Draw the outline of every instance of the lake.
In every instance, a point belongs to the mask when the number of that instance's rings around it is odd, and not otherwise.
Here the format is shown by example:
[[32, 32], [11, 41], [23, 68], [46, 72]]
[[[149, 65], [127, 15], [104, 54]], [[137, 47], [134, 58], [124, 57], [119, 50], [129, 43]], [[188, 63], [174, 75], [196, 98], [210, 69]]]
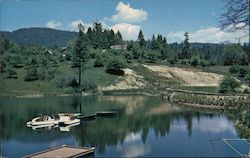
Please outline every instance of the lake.
[[[1, 152], [3, 157], [19, 157], [53, 147], [65, 144], [75, 146], [93, 146], [96, 148], [95, 153], [95, 157], [133, 157], [138, 156], [147, 157], [154, 156], [152, 157], [166, 156], [170, 157], [177, 156], [204, 156], [208, 157], [215, 156], [221, 156], [225, 157], [238, 156], [235, 152], [230, 149], [226, 144], [221, 141], [209, 141], [211, 140], [225, 138], [240, 138], [239, 130], [236, 129], [231, 118], [222, 114], [216, 113], [209, 113], [202, 111], [193, 110], [170, 104], [156, 97], [140, 96], [87, 96], [85, 97], [49, 97], [35, 98], [13, 99], [8, 98], [4, 99], [0, 99], [1, 121], [1, 130], [2, 134], [1, 145]], [[94, 120], [86, 121], [82, 121], [80, 125], [71, 127], [69, 132], [63, 131], [59, 128], [33, 130], [32, 128], [26, 127], [26, 122], [41, 114], [54, 114], [60, 112], [80, 112], [85, 115], [91, 114], [97, 111], [106, 111], [108, 110], [115, 110], [119, 112], [119, 115], [115, 117], [98, 117]], [[237, 148], [243, 152], [249, 151], [245, 143], [237, 143]]]

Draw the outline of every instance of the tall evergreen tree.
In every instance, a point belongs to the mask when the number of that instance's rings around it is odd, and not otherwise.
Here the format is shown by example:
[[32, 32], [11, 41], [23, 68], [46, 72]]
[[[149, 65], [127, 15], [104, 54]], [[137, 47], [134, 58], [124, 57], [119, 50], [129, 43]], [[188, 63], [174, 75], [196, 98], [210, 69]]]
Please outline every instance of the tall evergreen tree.
[[79, 29], [79, 33], [75, 44], [74, 51], [74, 55], [78, 63], [77, 65], [78, 69], [79, 80], [78, 83], [80, 87], [81, 85], [81, 73], [82, 69], [81, 69], [83, 61], [84, 63], [86, 59], [87, 50], [86, 43], [86, 38], [84, 32], [84, 26], [80, 24], [78, 25]]
[[115, 43], [120, 45], [123, 44], [123, 41], [121, 33], [118, 31], [120, 30], [118, 30], [115, 36]]
[[108, 34], [108, 40], [109, 46], [116, 44], [115, 43], [115, 34], [113, 30], [114, 29], [111, 29]]
[[185, 38], [182, 49], [182, 58], [186, 59], [190, 59], [191, 57], [190, 48], [189, 39], [188, 32], [185, 32], [185, 36], [184, 34]]
[[152, 50], [156, 50], [157, 49], [157, 45], [155, 36], [153, 34], [151, 41], [151, 48]]
[[140, 30], [138, 37], [138, 41], [141, 47], [144, 47], [145, 45], [145, 41], [144, 36], [142, 32], [142, 30]]
[[102, 41], [103, 39], [102, 34], [103, 36], [102, 31], [102, 24], [100, 22], [96, 22], [94, 23], [93, 34], [94, 32], [93, 44], [94, 48], [102, 48]]

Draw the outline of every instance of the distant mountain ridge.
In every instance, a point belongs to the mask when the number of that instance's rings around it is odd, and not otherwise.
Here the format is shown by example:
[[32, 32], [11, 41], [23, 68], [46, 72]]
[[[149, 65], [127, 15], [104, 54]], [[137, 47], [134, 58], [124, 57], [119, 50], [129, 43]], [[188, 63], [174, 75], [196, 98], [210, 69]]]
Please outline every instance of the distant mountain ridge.
[[67, 43], [75, 37], [76, 37], [77, 33], [78, 32], [74, 32], [59, 30], [57, 30], [49, 28], [34, 27], [32, 28], [24, 28], [16, 30], [12, 32], [6, 31], [1, 31], [1, 37], [5, 38], [18, 44], [23, 45], [43, 45], [47, 47], [52, 47], [56, 46], [60, 47], [67, 46]]

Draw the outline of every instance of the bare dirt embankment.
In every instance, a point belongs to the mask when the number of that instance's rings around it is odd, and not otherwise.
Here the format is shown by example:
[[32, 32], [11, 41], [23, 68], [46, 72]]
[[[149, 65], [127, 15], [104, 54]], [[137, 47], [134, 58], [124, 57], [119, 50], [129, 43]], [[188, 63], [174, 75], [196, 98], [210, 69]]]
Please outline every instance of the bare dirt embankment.
[[216, 74], [214, 73], [202, 72], [201, 70], [189, 68], [185, 68], [171, 67], [163, 65], [157, 66], [159, 65], [154, 66], [144, 65], [143, 66], [156, 73], [160, 76], [171, 79], [177, 79], [184, 82], [182, 83], [187, 86], [219, 86], [220, 81], [223, 79], [223, 75]]
[[[142, 65], [150, 71], [157, 77], [157, 76], [165, 78], [167, 80], [174, 80], [179, 82], [185, 86], [218, 86], [220, 82], [223, 78], [223, 75], [213, 73], [203, 72], [202, 70], [189, 68], [184, 68], [172, 67], [164, 65]], [[124, 73], [124, 75], [119, 77], [118, 80], [114, 81], [114, 83], [105, 87], [99, 87], [98, 89], [102, 91], [109, 90], [116, 90], [135, 89], [142, 88], [146, 87], [151, 84], [146, 81], [145, 82], [144, 76], [140, 75], [135, 71], [131, 69], [127, 68], [123, 69]]]
[[97, 89], [102, 90], [119, 90], [132, 89], [136, 89], [147, 86], [146, 85], [146, 81], [143, 79], [144, 77], [139, 75], [134, 71], [132, 69], [126, 68], [127, 69], [123, 69], [124, 73], [124, 75], [118, 78], [118, 81], [114, 81], [115, 83], [106, 87], [100, 87]]

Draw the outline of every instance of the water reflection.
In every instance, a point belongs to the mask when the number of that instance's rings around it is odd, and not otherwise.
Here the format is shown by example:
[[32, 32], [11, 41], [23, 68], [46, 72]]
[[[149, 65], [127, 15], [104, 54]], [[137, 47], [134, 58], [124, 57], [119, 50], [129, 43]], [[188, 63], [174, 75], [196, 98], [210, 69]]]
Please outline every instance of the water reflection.
[[[91, 96], [87, 97], [51, 97], [27, 99], [6, 99], [0, 100], [0, 109], [3, 115], [2, 126], [3, 124], [3, 145], [3, 156], [14, 157], [18, 157], [35, 152], [46, 149], [51, 146], [64, 144], [82, 146], [95, 146], [97, 150], [95, 156], [126, 156], [130, 157], [139, 156], [213, 156], [213, 151], [209, 142], [209, 139], [225, 137], [230, 138], [237, 138], [238, 136], [232, 123], [226, 116], [217, 114], [207, 114], [202, 112], [183, 109], [164, 102], [158, 98], [141, 96]], [[92, 121], [83, 121], [80, 125], [64, 128], [54, 128], [50, 131], [40, 130], [35, 131], [25, 126], [26, 122], [40, 113], [49, 115], [60, 112], [67, 112], [89, 114], [99, 111], [107, 111], [109, 110], [119, 110], [119, 116], [114, 118], [98, 118]], [[223, 149], [222, 155], [227, 156], [232, 154], [229, 149]], [[14, 147], [20, 149], [13, 152], [10, 150]], [[69, 132], [61, 132], [60, 129], [64, 131]]]

